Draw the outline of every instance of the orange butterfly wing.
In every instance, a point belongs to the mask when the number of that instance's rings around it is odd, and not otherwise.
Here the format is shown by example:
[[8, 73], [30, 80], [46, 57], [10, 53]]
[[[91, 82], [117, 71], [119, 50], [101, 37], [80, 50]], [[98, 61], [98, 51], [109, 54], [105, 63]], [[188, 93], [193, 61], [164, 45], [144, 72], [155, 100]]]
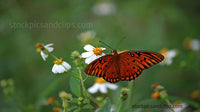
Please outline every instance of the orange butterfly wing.
[[105, 70], [107, 70], [109, 68], [110, 64], [111, 60], [112, 62], [112, 56], [114, 55], [107, 55], [103, 56], [97, 59], [92, 62], [86, 67], [85, 72], [88, 76], [89, 75], [100, 77], [103, 77], [104, 73], [105, 75]]
[[148, 68], [155, 64], [156, 64], [162, 61], [165, 58], [161, 54], [149, 51], [125, 51], [127, 52], [123, 52], [117, 55], [106, 55], [95, 60], [86, 67], [85, 72], [88, 75], [90, 75], [99, 77], [103, 77], [106, 81], [114, 83], [119, 81], [130, 80], [134, 79], [141, 74], [143, 70]]
[[127, 51], [119, 54], [120, 68], [120, 80], [130, 80], [134, 79], [141, 74], [143, 70], [147, 69], [152, 66], [160, 62], [164, 59], [164, 56], [158, 53], [153, 52], [149, 51]]

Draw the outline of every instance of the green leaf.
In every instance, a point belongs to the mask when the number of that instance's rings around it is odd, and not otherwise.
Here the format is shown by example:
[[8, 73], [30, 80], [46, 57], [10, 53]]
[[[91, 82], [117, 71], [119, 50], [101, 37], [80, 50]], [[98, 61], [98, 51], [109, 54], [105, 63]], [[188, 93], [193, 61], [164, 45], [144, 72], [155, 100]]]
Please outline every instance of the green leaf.
[[80, 94], [80, 80], [77, 79], [73, 77], [70, 77], [70, 89], [72, 93], [78, 97], [82, 96]]
[[90, 110], [94, 108], [94, 107], [88, 104], [89, 105], [85, 105], [84, 104], [83, 109], [90, 109]]
[[[77, 110], [78, 106], [74, 105], [71, 105], [69, 108], [70, 110]], [[73, 112], [74, 112], [75, 111], [73, 111]]]
[[76, 98], [72, 98], [71, 103], [77, 103], [78, 101], [78, 99]]
[[101, 107], [103, 108], [98, 109], [97, 112], [110, 112], [111, 108], [111, 102], [109, 98], [108, 97], [104, 100], [106, 100], [106, 103]]
[[73, 70], [73, 75], [72, 73], [73, 77], [80, 79], [80, 77], [79, 73], [78, 73], [74, 71]]

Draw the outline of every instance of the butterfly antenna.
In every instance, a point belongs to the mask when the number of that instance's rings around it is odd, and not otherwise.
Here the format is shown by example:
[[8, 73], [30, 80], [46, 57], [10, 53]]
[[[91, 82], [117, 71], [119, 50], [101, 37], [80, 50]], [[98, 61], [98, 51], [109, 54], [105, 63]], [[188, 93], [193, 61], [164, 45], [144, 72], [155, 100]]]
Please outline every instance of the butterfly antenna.
[[104, 44], [106, 46], [113, 50], [113, 48], [104, 42], [103, 41], [99, 41], [99, 42]]
[[122, 42], [122, 41], [126, 39], [126, 36], [125, 36], [121, 38], [117, 44], [118, 48], [119, 46]]

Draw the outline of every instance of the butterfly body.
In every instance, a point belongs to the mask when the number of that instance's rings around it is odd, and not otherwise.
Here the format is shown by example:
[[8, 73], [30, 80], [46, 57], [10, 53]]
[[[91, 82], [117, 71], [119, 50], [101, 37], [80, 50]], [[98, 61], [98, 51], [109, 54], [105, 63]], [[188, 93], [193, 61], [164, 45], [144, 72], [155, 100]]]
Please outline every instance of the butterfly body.
[[114, 83], [120, 81], [129, 81], [134, 79], [142, 73], [142, 71], [152, 66], [153, 65], [158, 63], [162, 61], [165, 58], [161, 54], [149, 51], [126, 51], [118, 54], [116, 50], [114, 48], [113, 53], [113, 55], [109, 54], [101, 57], [97, 59], [92, 62], [86, 67], [85, 72], [88, 76], [89, 75], [100, 77], [103, 77], [106, 81]]

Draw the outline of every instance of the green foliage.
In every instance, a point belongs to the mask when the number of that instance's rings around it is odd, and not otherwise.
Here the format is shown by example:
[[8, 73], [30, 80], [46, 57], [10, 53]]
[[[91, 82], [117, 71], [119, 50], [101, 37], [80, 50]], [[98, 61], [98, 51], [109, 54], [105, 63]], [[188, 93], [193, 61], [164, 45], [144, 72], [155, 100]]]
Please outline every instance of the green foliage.
[[[198, 112], [200, 108], [200, 99], [191, 99], [191, 93], [200, 88], [200, 50], [194, 51], [190, 49], [186, 49], [183, 45], [183, 41], [187, 38], [200, 40], [200, 14], [199, 10], [200, 4], [199, 0], [173, 0], [169, 1], [149, 0], [129, 0], [125, 1], [101, 0], [96, 1], [92, 0], [82, 1], [84, 0], [67, 0], [63, 1], [53, 0], [16, 0], [0, 0], [0, 48], [0, 81], [4, 80], [12, 79], [14, 83], [10, 86], [3, 82], [0, 89], [0, 112], [52, 112], [54, 107], [58, 107], [63, 111], [61, 98], [58, 95], [60, 91], [65, 91], [72, 94], [72, 100], [68, 109], [72, 111], [94, 111], [100, 107], [99, 111], [110, 111], [111, 105], [118, 107], [121, 103], [121, 111], [133, 111], [137, 112], [150, 111], [162, 111], [166, 108], [150, 108], [146, 109], [142, 108], [133, 108], [132, 105], [141, 104], [160, 104], [161, 101], [150, 99], [154, 90], [149, 87], [156, 82], [158, 82], [165, 87], [170, 102], [181, 101], [187, 103], [189, 110]], [[118, 87], [118, 92], [110, 90], [105, 94], [98, 92], [94, 94], [90, 94], [86, 91], [95, 83], [94, 77], [88, 76], [84, 73], [84, 69], [87, 65], [79, 55], [84, 52], [83, 47], [87, 44], [91, 44], [97, 47], [101, 47], [99, 40], [104, 41], [114, 48], [120, 51], [127, 50], [146, 50], [158, 52], [163, 48], [174, 49], [178, 51], [171, 65], [166, 65], [162, 66], [158, 64], [146, 70], [135, 80], [131, 82], [125, 81], [117, 83]], [[66, 60], [72, 67], [70, 71], [60, 74], [56, 74], [52, 73], [53, 62], [55, 59], [50, 56], [44, 62], [39, 53], [35, 52], [35, 44], [39, 42], [45, 44], [54, 43], [54, 53], [60, 60], [61, 56], [65, 62]], [[93, 8], [100, 3], [106, 1], [112, 3], [116, 6], [114, 13], [102, 16], [94, 13]], [[120, 101], [120, 95], [119, 90], [124, 87], [130, 89], [127, 100], [122, 103]], [[82, 40], [79, 38], [80, 34], [92, 30], [94, 38]], [[46, 104], [45, 102], [49, 97], [53, 97], [57, 100], [52, 104]], [[55, 23], [65, 25], [64, 27], [48, 26]], [[78, 99], [81, 95], [84, 99], [81, 105], [78, 104]], [[109, 54], [112, 52], [108, 47], [104, 53]], [[102, 97], [101, 101], [96, 101], [98, 97]], [[74, 56], [70, 56], [73, 51], [78, 51], [73, 53]]]
[[110, 112], [111, 110], [111, 102], [109, 98], [107, 98], [109, 97], [105, 98], [106, 103], [101, 107], [103, 108], [98, 109], [97, 112]]
[[73, 77], [70, 77], [70, 89], [72, 93], [78, 97], [80, 97], [81, 96], [80, 91], [80, 81], [77, 79]]

